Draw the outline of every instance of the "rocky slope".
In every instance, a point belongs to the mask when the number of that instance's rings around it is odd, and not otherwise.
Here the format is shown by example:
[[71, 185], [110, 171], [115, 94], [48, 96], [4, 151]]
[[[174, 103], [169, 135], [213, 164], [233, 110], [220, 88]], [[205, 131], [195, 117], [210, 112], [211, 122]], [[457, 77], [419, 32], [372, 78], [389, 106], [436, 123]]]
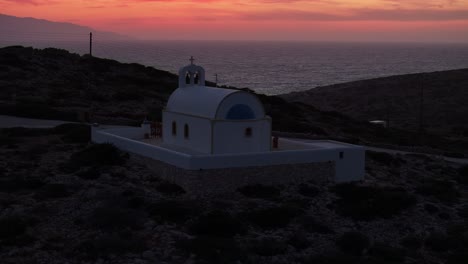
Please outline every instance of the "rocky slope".
[[0, 129], [0, 260], [4, 264], [17, 263], [120, 263], [124, 264], [167, 263], [179, 264], [192, 263], [285, 263], [468, 263], [468, 167], [461, 168], [446, 162], [416, 155], [395, 156], [371, 152], [367, 154], [365, 182], [356, 184], [336, 185], [332, 183], [321, 185], [312, 183], [275, 186], [259, 185], [241, 187], [236, 192], [205, 200], [194, 198], [179, 186], [160, 180], [157, 171], [150, 170], [136, 156], [122, 153], [110, 145], [89, 145], [89, 127], [80, 125], [62, 125], [53, 129]]

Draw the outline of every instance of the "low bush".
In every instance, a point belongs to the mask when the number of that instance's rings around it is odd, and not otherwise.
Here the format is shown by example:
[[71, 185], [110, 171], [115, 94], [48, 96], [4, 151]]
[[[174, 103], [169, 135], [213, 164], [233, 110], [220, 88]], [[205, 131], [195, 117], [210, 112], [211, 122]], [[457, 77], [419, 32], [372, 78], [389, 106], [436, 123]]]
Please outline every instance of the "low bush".
[[94, 260], [100, 258], [109, 258], [113, 255], [114, 256], [120, 256], [124, 254], [131, 253], [141, 253], [146, 250], [146, 245], [143, 239], [134, 235], [130, 233], [123, 233], [123, 232], [119, 234], [117, 233], [106, 233], [99, 236], [95, 238], [89, 239], [79, 243], [74, 249], [74, 254], [81, 258]]
[[367, 157], [381, 164], [389, 166], [396, 166], [401, 164], [401, 162], [399, 159], [388, 153], [383, 152], [367, 151], [366, 152], [366, 157]]
[[80, 178], [87, 180], [93, 180], [99, 178], [101, 174], [101, 169], [98, 167], [89, 167], [76, 173], [76, 175]]
[[468, 218], [468, 205], [464, 205], [464, 206], [458, 209], [458, 211], [457, 211], [459, 216], [464, 218]]
[[270, 229], [283, 228], [287, 226], [294, 218], [302, 214], [303, 212], [302, 210], [296, 207], [292, 206], [286, 206], [282, 205], [284, 206], [280, 206], [254, 210], [243, 213], [248, 221], [255, 225], [265, 229]]
[[439, 209], [435, 204], [431, 203], [428, 203], [424, 204], [424, 207], [425, 211], [429, 213], [430, 214], [434, 214], [440, 211], [439, 210]]
[[330, 234], [335, 232], [323, 221], [318, 220], [316, 217], [308, 215], [301, 217], [298, 222], [302, 225], [305, 230], [312, 233], [326, 234]]
[[336, 242], [338, 247], [345, 253], [358, 256], [363, 254], [365, 250], [369, 247], [370, 243], [370, 241], [368, 237], [362, 233], [355, 231], [351, 231], [345, 233], [338, 238], [337, 242]]
[[384, 262], [403, 263], [405, 259], [406, 255], [406, 250], [402, 249], [404, 248], [394, 247], [390, 246], [384, 243], [376, 243], [376, 244], [372, 246], [369, 250], [369, 255], [375, 258]]
[[451, 245], [449, 238], [445, 233], [441, 232], [433, 232], [426, 238], [424, 243], [426, 247], [434, 251], [441, 252], [447, 251], [452, 248], [453, 245]]
[[91, 138], [91, 129], [89, 125], [83, 124], [79, 124], [70, 123], [66, 124], [62, 124], [52, 129], [55, 133], [62, 134], [62, 140], [67, 143], [86, 143], [90, 142]]
[[339, 197], [336, 203], [336, 211], [342, 215], [351, 217], [357, 220], [371, 220], [377, 218], [389, 218], [412, 206], [416, 203], [415, 197], [409, 194], [402, 188], [383, 187], [361, 186], [354, 184], [340, 184], [335, 187], [334, 190]]
[[468, 263], [468, 252], [465, 250], [467, 249], [460, 249], [453, 252], [448, 255], [446, 264], [464, 264]]
[[109, 165], [121, 165], [125, 163], [126, 157], [124, 153], [123, 153], [113, 145], [105, 143], [106, 144], [95, 144], [81, 151], [74, 153], [70, 158], [68, 162], [65, 167], [71, 171], [76, 171], [82, 167], [87, 166], [95, 167]]
[[11, 174], [7, 177], [0, 179], [0, 191], [9, 192], [14, 192], [22, 190], [35, 190], [41, 188], [45, 183], [40, 177], [30, 176], [32, 177], [27, 177], [23, 175], [19, 174]]
[[457, 179], [459, 183], [463, 184], [468, 185], [468, 165], [461, 167], [458, 172], [459, 172], [458, 178]]
[[273, 237], [262, 237], [262, 238], [254, 240], [250, 243], [249, 247], [250, 251], [251, 251], [256, 254], [262, 256], [274, 256], [284, 254], [287, 250], [287, 243], [277, 238]]
[[306, 234], [302, 233], [294, 233], [288, 240], [288, 244], [294, 247], [295, 249], [300, 251], [305, 249], [311, 246], [312, 243], [311, 242]]
[[400, 244], [405, 247], [412, 250], [417, 250], [421, 248], [423, 244], [424, 240], [421, 236], [413, 234], [409, 235], [408, 235], [401, 239]]
[[143, 217], [142, 214], [134, 210], [124, 208], [113, 205], [113, 206], [106, 205], [106, 206], [99, 207], [94, 210], [89, 219], [89, 222], [95, 227], [103, 230], [110, 231], [118, 231], [122, 229], [127, 228], [138, 229], [142, 227], [142, 221]]
[[306, 184], [300, 184], [298, 187], [298, 191], [301, 195], [312, 198], [318, 195], [320, 191], [318, 187], [312, 185]]
[[63, 184], [55, 183], [51, 183], [53, 184], [48, 184], [43, 186], [36, 194], [35, 197], [39, 199], [51, 199], [62, 198], [67, 197], [71, 195], [71, 193], [69, 190], [67, 185]]
[[176, 184], [164, 181], [164, 182], [159, 183], [156, 188], [156, 190], [164, 194], [169, 195], [181, 195], [187, 192], [180, 186]]
[[204, 235], [224, 237], [231, 237], [237, 234], [242, 234], [246, 232], [246, 228], [244, 224], [237, 218], [226, 212], [220, 211], [213, 211], [201, 216], [189, 226], [190, 233], [197, 235]]
[[35, 219], [29, 217], [18, 215], [12, 216], [5, 216], [0, 218], [0, 245], [13, 245], [17, 247], [30, 244], [37, 239], [31, 236], [26, 233], [28, 227], [32, 226], [36, 223]]
[[245, 196], [251, 198], [272, 199], [277, 199], [281, 194], [281, 192], [279, 188], [269, 185], [255, 184], [253, 185], [248, 185], [238, 188], [237, 191], [241, 193]]
[[442, 202], [450, 204], [458, 201], [460, 195], [458, 191], [452, 183], [448, 181], [440, 180], [428, 180], [416, 188], [416, 190], [421, 195], [433, 197], [437, 199]]
[[152, 204], [148, 205], [148, 212], [156, 221], [165, 223], [164, 222], [181, 224], [199, 215], [200, 210], [201, 212], [200, 206], [196, 203], [192, 201], [163, 200]]
[[181, 240], [176, 242], [176, 247], [191, 254], [195, 255], [199, 263], [238, 263], [238, 260], [242, 258], [242, 252], [239, 246], [233, 238], [218, 237], [204, 236], [198, 236], [192, 239], [187, 239]]

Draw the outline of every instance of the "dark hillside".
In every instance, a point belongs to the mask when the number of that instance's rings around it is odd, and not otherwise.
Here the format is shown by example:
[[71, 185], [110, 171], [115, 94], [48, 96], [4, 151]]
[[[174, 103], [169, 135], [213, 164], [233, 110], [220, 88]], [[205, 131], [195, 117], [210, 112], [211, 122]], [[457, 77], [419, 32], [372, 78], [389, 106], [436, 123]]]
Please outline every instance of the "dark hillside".
[[322, 110], [337, 111], [358, 119], [366, 121], [379, 119], [384, 120], [389, 120], [391, 126], [414, 131], [419, 130], [421, 98], [421, 90], [423, 90], [423, 128], [432, 133], [468, 138], [468, 88], [468, 69], [455, 70], [404, 75], [352, 82], [316, 88], [303, 92], [297, 92], [281, 96], [291, 102], [300, 102], [312, 105]]
[[[146, 116], [153, 120], [160, 120], [161, 112], [170, 94], [177, 86], [177, 75], [138, 64], [126, 64], [112, 60], [74, 54], [64, 50], [50, 48], [41, 50], [17, 46], [0, 48], [0, 114], [37, 118], [77, 121], [88, 115], [89, 121], [108, 124], [117, 124], [138, 125]], [[365, 121], [360, 121], [344, 115], [342, 111], [323, 111], [304, 103], [289, 102], [278, 96], [258, 95], [264, 104], [267, 112], [273, 119], [273, 129], [286, 135], [314, 138], [331, 138], [354, 143], [383, 145], [393, 147], [410, 147], [417, 146], [421, 151], [441, 153], [453, 153], [459, 156], [468, 151], [468, 142], [461, 140], [451, 140], [436, 136], [420, 137], [418, 134], [397, 129], [385, 129], [372, 125]], [[211, 87], [215, 83], [207, 82]]]

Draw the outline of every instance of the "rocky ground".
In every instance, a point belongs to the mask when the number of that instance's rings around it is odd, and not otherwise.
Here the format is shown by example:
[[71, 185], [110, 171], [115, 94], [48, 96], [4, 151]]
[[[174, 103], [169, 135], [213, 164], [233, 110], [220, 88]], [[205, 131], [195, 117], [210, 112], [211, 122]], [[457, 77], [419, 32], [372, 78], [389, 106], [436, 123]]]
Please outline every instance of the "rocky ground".
[[0, 258], [3, 263], [221, 263], [468, 263], [468, 168], [419, 155], [393, 155], [371, 152], [367, 153], [366, 178], [362, 183], [337, 185], [315, 185], [311, 184], [274, 186], [263, 185], [245, 186], [230, 194], [204, 200], [191, 198], [181, 187], [158, 179], [158, 172], [149, 170], [137, 157], [121, 152], [109, 145], [89, 145], [88, 127], [80, 125], [63, 125], [52, 129], [2, 129], [0, 135]]

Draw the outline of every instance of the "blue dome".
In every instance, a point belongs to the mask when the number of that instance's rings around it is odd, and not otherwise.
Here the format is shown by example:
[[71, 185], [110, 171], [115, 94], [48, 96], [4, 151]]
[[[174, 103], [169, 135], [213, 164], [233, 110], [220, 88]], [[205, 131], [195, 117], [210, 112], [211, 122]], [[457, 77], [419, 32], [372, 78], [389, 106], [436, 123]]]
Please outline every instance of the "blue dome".
[[226, 119], [233, 120], [255, 119], [255, 115], [252, 109], [248, 106], [244, 104], [236, 104], [230, 108], [226, 116]]

